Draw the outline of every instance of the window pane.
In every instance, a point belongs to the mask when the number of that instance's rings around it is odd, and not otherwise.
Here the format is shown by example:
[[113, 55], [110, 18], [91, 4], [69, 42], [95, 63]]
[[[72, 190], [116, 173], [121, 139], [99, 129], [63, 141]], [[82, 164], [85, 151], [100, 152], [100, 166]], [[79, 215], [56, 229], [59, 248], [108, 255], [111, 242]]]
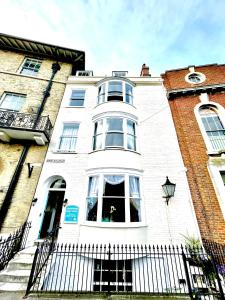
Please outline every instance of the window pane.
[[125, 222], [125, 198], [123, 197], [103, 197], [102, 214], [102, 221], [105, 222]]
[[94, 136], [93, 141], [93, 150], [103, 149], [102, 148], [102, 134]]
[[85, 90], [73, 90], [72, 92], [71, 99], [84, 99], [85, 95]]
[[97, 221], [97, 214], [98, 202], [98, 198], [94, 197], [88, 197], [87, 200], [87, 214], [86, 219], [89, 221]]
[[94, 133], [95, 135], [99, 134], [103, 132], [103, 120], [98, 120], [100, 121], [95, 122], [95, 126]]
[[130, 221], [133, 222], [140, 222], [141, 220], [140, 201], [140, 195], [139, 182], [139, 178], [134, 176], [129, 176], [129, 185], [130, 203]]
[[29, 75], [36, 75], [39, 70], [41, 65], [41, 61], [40, 60], [27, 58], [24, 63], [20, 73], [22, 74]]
[[133, 87], [130, 85], [126, 83], [125, 87], [126, 91], [126, 102], [132, 104], [133, 102], [133, 95], [132, 97], [133, 93]]
[[59, 149], [62, 150], [69, 151], [74, 151], [75, 149], [77, 138], [78, 131], [79, 127], [79, 124], [64, 124], [63, 132], [60, 139]]
[[105, 100], [105, 83], [103, 84], [100, 86], [99, 85], [98, 92], [98, 104], [101, 103], [103, 103]]
[[69, 105], [72, 106], [82, 106], [84, 105], [85, 91], [86, 90], [73, 90], [71, 96], [70, 102]]
[[69, 105], [72, 106], [84, 106], [84, 100], [80, 100], [76, 99], [75, 101], [75, 99], [71, 99]]
[[125, 222], [125, 197], [124, 199], [125, 193], [125, 179], [123, 175], [106, 175], [104, 176], [103, 197], [102, 218], [103, 223], [104, 222]]
[[107, 133], [106, 137], [105, 146], [107, 147], [112, 146], [116, 146], [123, 147], [124, 143], [124, 140], [123, 133]]
[[25, 101], [25, 97], [24, 95], [14, 94], [7, 93], [4, 98], [2, 102], [1, 103], [0, 107], [3, 109], [11, 110], [16, 111], [20, 111]]
[[136, 140], [135, 136], [128, 135], [127, 138], [127, 148], [130, 150], [136, 150]]
[[222, 178], [224, 184], [225, 186], [225, 172], [223, 171], [221, 171], [220, 174]]
[[123, 119], [119, 118], [108, 118], [107, 121], [107, 131], [121, 131], [122, 133], [123, 129]]
[[122, 94], [122, 82], [118, 81], [111, 81], [110, 83], [109, 81], [108, 89], [108, 93], [118, 93]]
[[135, 123], [133, 121], [129, 120], [127, 120], [127, 128], [128, 134], [135, 135]]

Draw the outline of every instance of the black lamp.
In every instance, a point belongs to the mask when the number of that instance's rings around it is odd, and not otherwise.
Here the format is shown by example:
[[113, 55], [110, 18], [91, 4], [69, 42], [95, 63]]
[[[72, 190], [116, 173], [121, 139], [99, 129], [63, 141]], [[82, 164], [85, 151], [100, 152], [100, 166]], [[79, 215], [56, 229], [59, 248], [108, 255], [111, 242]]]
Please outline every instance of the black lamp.
[[64, 207], [65, 206], [66, 206], [68, 202], [68, 199], [67, 198], [63, 200]]
[[176, 184], [170, 182], [169, 178], [168, 180], [168, 175], [166, 178], [166, 181], [162, 186], [165, 196], [163, 197], [166, 198], [166, 203], [168, 206], [169, 199], [174, 196], [174, 195]]

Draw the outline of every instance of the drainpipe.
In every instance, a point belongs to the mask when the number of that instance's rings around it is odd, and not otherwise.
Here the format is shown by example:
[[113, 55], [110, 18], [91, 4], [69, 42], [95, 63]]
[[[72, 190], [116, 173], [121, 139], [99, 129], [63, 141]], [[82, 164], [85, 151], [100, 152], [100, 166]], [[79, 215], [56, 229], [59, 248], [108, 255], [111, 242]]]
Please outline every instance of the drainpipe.
[[[28, 151], [31, 145], [30, 143], [26, 143], [24, 146], [17, 165], [11, 180], [0, 210], [0, 231], [1, 231], [5, 218], [10, 207], [14, 191], [17, 185], [22, 169], [24, 163], [28, 153]], [[43, 110], [47, 99], [50, 95], [51, 88], [52, 86], [52, 82], [55, 75], [60, 69], [60, 65], [57, 62], [52, 64], [52, 74], [48, 82], [48, 84], [44, 93], [42, 101], [37, 113], [37, 115], [33, 128], [35, 128], [40, 119]]]

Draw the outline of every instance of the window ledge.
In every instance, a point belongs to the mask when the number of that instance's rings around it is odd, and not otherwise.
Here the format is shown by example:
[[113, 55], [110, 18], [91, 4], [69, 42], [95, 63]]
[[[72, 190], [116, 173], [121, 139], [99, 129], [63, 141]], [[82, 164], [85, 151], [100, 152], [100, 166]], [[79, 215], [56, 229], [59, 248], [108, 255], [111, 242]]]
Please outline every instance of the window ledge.
[[133, 150], [127, 149], [125, 149], [121, 147], [122, 148], [117, 147], [114, 147], [110, 148], [100, 149], [94, 150], [88, 153], [89, 154], [90, 154], [101, 151], [115, 150], [118, 151], [126, 151], [131, 152], [136, 154], [141, 155], [141, 153]]
[[83, 222], [85, 223], [81, 223], [81, 226], [90, 227], [107, 228], [113, 228], [111, 229], [120, 228], [141, 228], [149, 226], [146, 223], [142, 222], [132, 222], [128, 223], [112, 222], [100, 222], [88, 221]]
[[52, 151], [53, 153], [62, 154], [77, 154], [77, 152], [76, 151], [64, 150], [56, 150]]
[[85, 108], [85, 106], [71, 106], [68, 105], [64, 106], [64, 108]]
[[223, 154], [225, 154], [225, 149], [223, 150], [211, 150], [207, 151], [207, 155], [212, 156], [218, 156], [219, 154], [219, 156]]
[[96, 108], [101, 105], [102, 105], [113, 102], [114, 104], [114, 102], [117, 103], [122, 103], [128, 105], [129, 105], [135, 109], [137, 109], [136, 106], [133, 105], [133, 104], [125, 102], [126, 101], [112, 100], [110, 101], [106, 101], [98, 104], [94, 107]]

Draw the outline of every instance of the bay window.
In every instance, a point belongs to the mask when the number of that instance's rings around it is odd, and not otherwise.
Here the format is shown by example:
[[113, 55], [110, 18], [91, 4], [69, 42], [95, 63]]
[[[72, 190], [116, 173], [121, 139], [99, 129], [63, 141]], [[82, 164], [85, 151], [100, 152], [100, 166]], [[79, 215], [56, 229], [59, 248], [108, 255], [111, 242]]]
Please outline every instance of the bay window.
[[95, 122], [94, 129], [93, 146], [93, 150], [97, 150], [109, 148], [122, 148], [136, 151], [136, 124], [133, 120], [117, 117], [109, 117], [107, 118], [101, 119]]
[[103, 83], [99, 86], [98, 91], [98, 104], [110, 101], [119, 101], [131, 104], [133, 104], [133, 87], [131, 84], [121, 80], [112, 80]]
[[135, 176], [114, 174], [106, 175], [100, 174], [102, 175], [93, 176], [89, 177], [89, 181], [87, 203], [87, 212], [86, 217], [87, 221], [110, 222], [141, 222], [141, 201], [140, 192], [139, 177]]

